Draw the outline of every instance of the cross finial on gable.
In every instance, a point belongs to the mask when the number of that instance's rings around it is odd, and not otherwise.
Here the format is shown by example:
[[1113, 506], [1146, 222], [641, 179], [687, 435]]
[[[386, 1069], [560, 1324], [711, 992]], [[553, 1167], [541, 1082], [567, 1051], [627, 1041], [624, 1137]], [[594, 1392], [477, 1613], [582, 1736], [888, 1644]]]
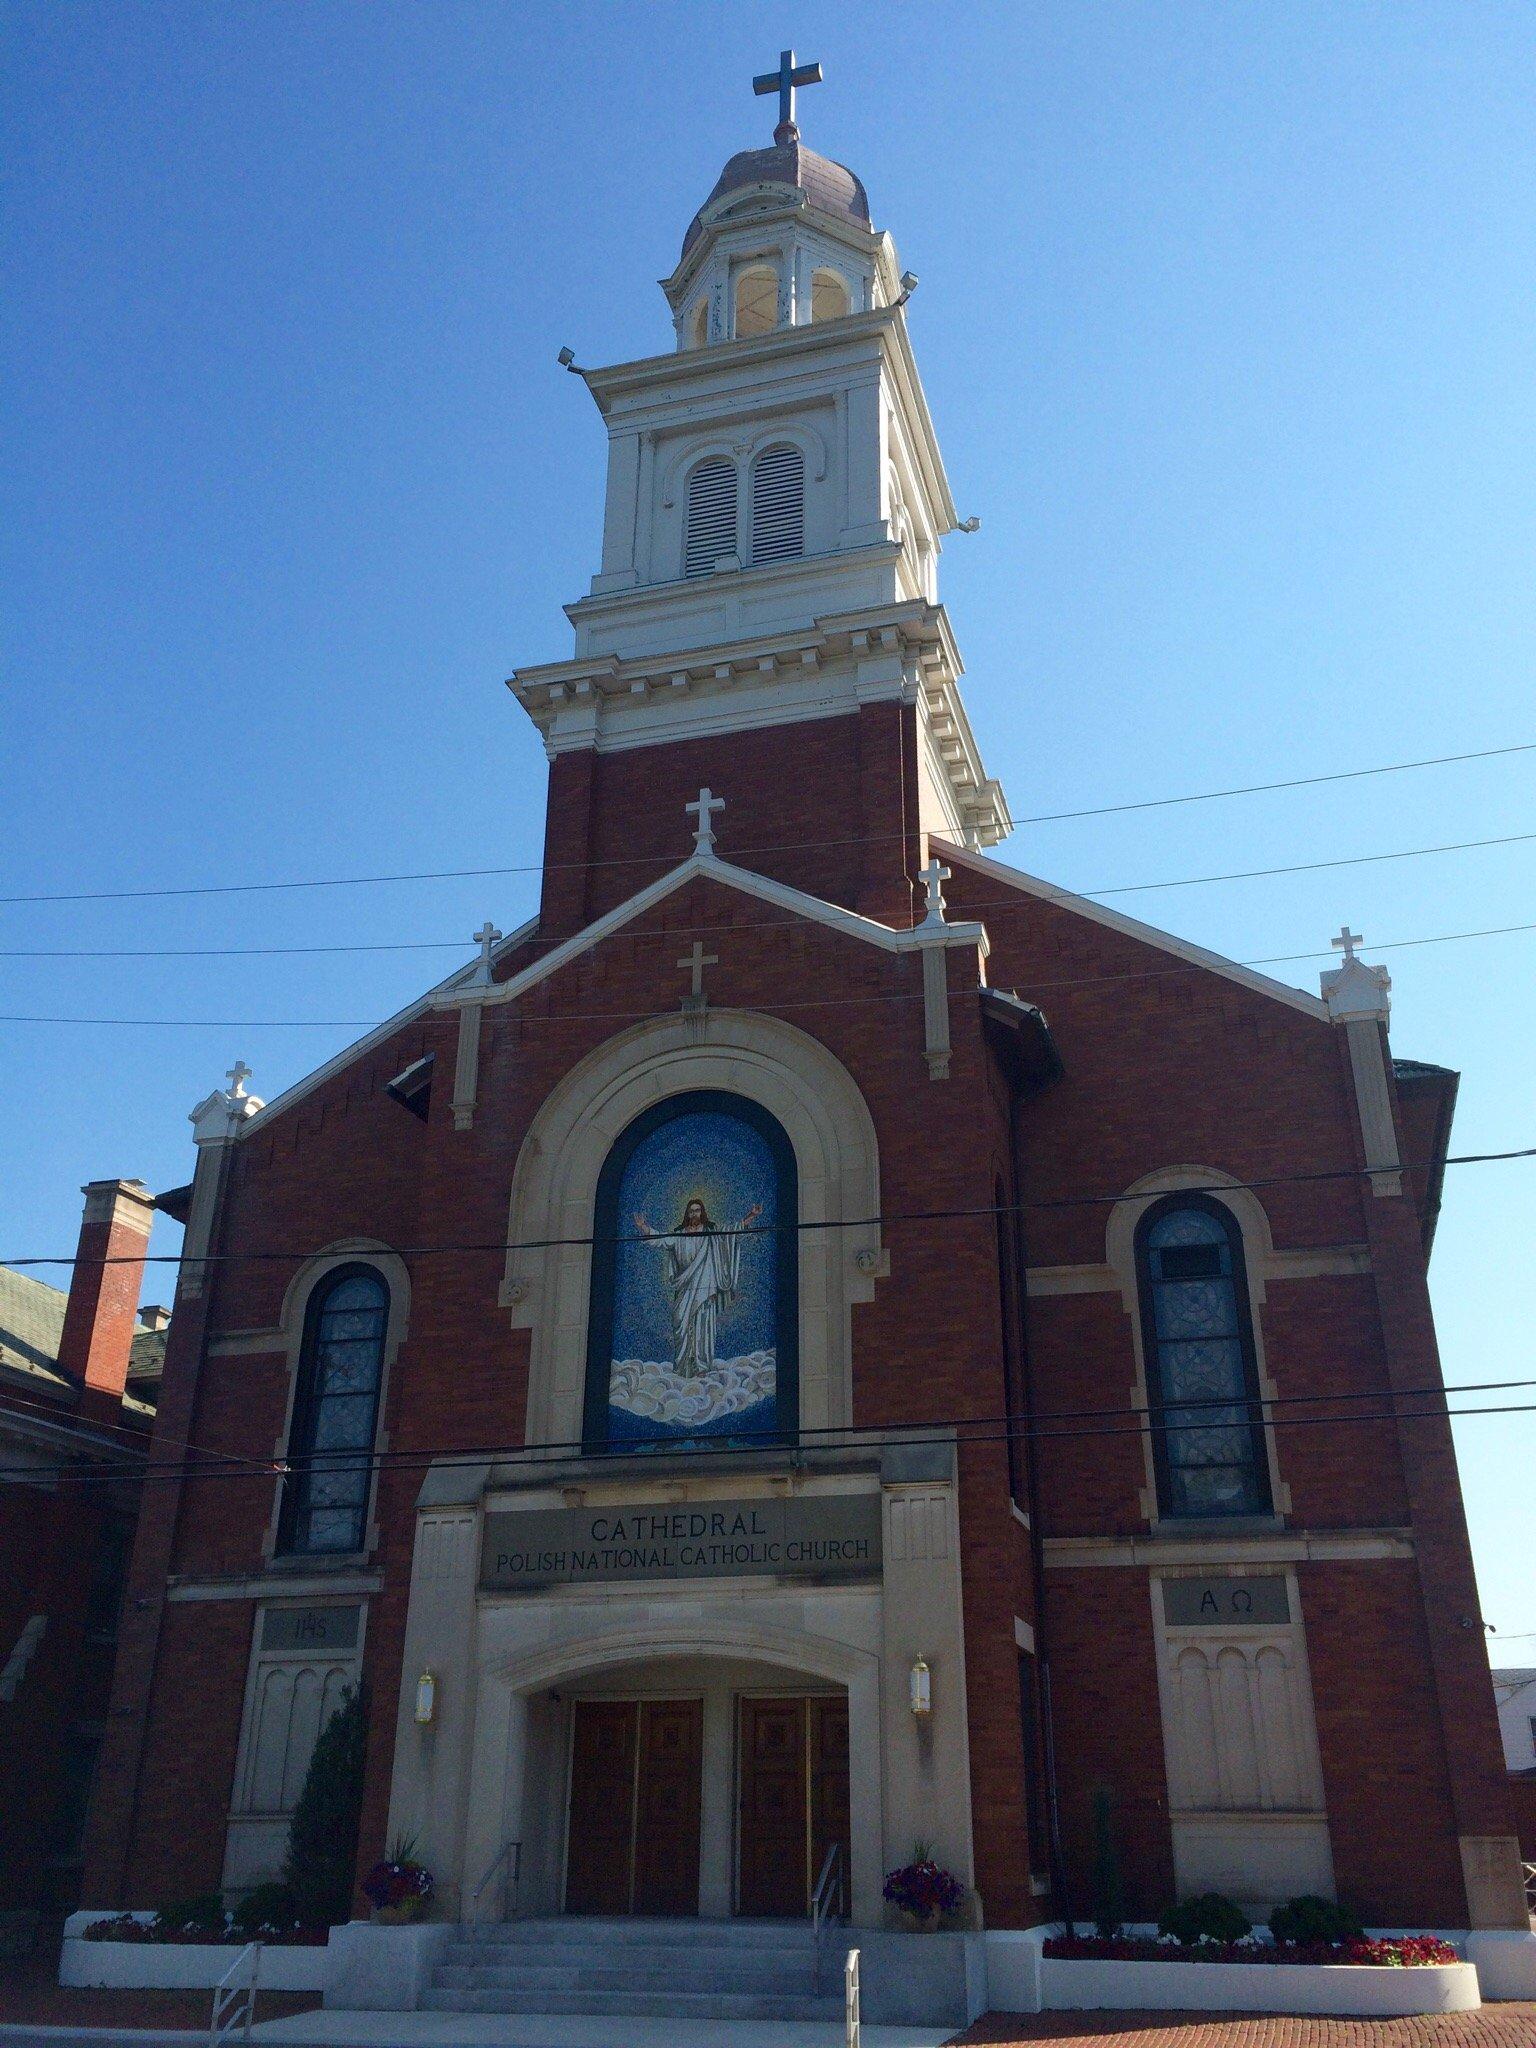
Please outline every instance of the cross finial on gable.
[[1346, 922], [1338, 935], [1332, 938], [1330, 942], [1332, 948], [1343, 952], [1346, 963], [1352, 962], [1356, 957], [1355, 948], [1364, 943], [1362, 935], [1353, 933]]
[[685, 811], [695, 816], [698, 821], [694, 828], [695, 852], [708, 855], [714, 852], [713, 814], [726, 808], [726, 800], [715, 797], [708, 785], [700, 789], [698, 799], [685, 805]]
[[795, 88], [822, 82], [823, 74], [819, 62], [797, 66], [794, 50], [782, 51], [776, 72], [755, 76], [753, 82], [754, 94], [758, 96], [777, 94], [779, 99], [779, 120], [774, 132], [775, 144], [785, 144], [799, 140], [799, 133], [795, 118]]
[[945, 924], [945, 899], [942, 892], [942, 884], [951, 877], [951, 871], [934, 856], [918, 876], [926, 891], [926, 907], [925, 924]]
[[247, 1093], [244, 1083], [253, 1075], [253, 1070], [243, 1061], [237, 1060], [233, 1067], [227, 1071], [226, 1077], [230, 1084], [229, 1094], [237, 1098], [244, 1098]]
[[491, 960], [493, 947], [503, 935], [488, 918], [480, 929], [471, 935], [480, 948], [481, 955], [476, 972], [476, 980], [487, 985], [491, 980]]

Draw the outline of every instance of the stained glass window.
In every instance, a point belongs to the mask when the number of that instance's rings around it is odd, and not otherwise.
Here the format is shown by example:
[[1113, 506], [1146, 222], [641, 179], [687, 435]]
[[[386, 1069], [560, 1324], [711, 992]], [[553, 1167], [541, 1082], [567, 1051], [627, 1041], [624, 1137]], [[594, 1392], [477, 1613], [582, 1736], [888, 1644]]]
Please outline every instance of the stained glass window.
[[1205, 1197], [1174, 1197], [1147, 1212], [1137, 1238], [1144, 1337], [1161, 1510], [1166, 1517], [1204, 1517], [1268, 1513], [1271, 1502], [1239, 1229], [1229, 1211]]
[[333, 1272], [310, 1299], [290, 1441], [289, 1464], [281, 1522], [283, 1550], [304, 1553], [346, 1553], [363, 1549], [389, 1298], [383, 1278], [371, 1267], [352, 1266]]

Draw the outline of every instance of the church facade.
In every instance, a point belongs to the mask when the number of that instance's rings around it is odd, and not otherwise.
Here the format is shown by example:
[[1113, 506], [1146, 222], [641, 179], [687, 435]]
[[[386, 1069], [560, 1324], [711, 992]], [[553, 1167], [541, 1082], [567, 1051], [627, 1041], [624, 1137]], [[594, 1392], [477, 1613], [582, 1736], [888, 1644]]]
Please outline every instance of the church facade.
[[584, 376], [609, 437], [601, 556], [566, 661], [518, 670], [509, 687], [550, 757], [540, 912], [354, 1047], [265, 1105], [235, 1076], [194, 1112], [197, 1161], [153, 1454], [176, 1465], [145, 1497], [88, 1842], [87, 1902], [135, 1906], [274, 1876], [315, 1733], [349, 1685], [370, 1702], [362, 1863], [412, 1835], [450, 1918], [570, 1913], [803, 1918], [824, 1879], [864, 1927], [883, 1923], [882, 1878], [922, 1845], [964, 1882], [968, 1923], [1001, 1929], [1098, 1912], [1112, 1862], [1127, 1919], [1212, 1888], [1259, 1908], [1302, 1892], [1344, 1897], [1376, 1926], [1528, 1928], [1426, 1285], [1456, 1077], [1392, 1055], [1386, 977], [1347, 945], [1314, 997], [1026, 875], [996, 857], [1011, 820], [970, 725], [937, 563], [957, 516], [908, 337], [899, 260], [854, 175], [805, 148], [787, 115], [772, 146], [731, 159], [664, 281], [676, 347]]

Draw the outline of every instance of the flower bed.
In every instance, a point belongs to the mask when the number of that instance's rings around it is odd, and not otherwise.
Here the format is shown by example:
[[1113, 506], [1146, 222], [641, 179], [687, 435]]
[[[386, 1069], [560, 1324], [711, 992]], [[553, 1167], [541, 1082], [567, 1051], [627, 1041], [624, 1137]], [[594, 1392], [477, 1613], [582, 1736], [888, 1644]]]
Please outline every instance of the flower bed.
[[281, 1928], [264, 1926], [249, 1931], [236, 1927], [230, 1918], [220, 1925], [190, 1923], [179, 1926], [163, 1925], [158, 1918], [146, 1919], [127, 1912], [90, 1923], [71, 1938], [87, 1941], [154, 1945], [242, 1947], [251, 1940], [260, 1940], [264, 1946], [325, 1946], [330, 1928], [296, 1926]]
[[1362, 1938], [1342, 1943], [1285, 1943], [1251, 1937], [1229, 1942], [1205, 1940], [1187, 1944], [1169, 1936], [1143, 1937], [1055, 1936], [1044, 1941], [1042, 1955], [1050, 1960], [1107, 1962], [1324, 1966], [1399, 1968], [1460, 1964], [1461, 1959], [1452, 1945], [1432, 1935], [1387, 1939]]

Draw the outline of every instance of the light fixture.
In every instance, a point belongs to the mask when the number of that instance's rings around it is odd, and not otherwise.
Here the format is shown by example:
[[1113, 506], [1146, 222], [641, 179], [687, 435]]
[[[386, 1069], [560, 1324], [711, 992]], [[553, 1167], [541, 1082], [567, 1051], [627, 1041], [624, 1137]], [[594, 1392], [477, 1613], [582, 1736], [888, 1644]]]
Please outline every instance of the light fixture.
[[962, 521], [958, 522], [956, 530], [962, 533], [973, 534], [979, 531], [981, 526], [981, 519], [974, 515]]
[[910, 1675], [910, 1704], [913, 1716], [926, 1717], [931, 1713], [931, 1675], [929, 1665], [923, 1657], [919, 1656], [912, 1665]]
[[435, 1718], [437, 1683], [436, 1674], [430, 1670], [424, 1670], [417, 1680], [414, 1717], [417, 1724], [424, 1726], [432, 1723]]
[[918, 286], [919, 282], [918, 276], [909, 270], [903, 273], [899, 279], [900, 293], [895, 302], [896, 307], [904, 306]]
[[559, 365], [574, 374], [583, 374], [576, 363], [574, 351], [569, 346], [562, 346], [558, 352], [557, 359]]

